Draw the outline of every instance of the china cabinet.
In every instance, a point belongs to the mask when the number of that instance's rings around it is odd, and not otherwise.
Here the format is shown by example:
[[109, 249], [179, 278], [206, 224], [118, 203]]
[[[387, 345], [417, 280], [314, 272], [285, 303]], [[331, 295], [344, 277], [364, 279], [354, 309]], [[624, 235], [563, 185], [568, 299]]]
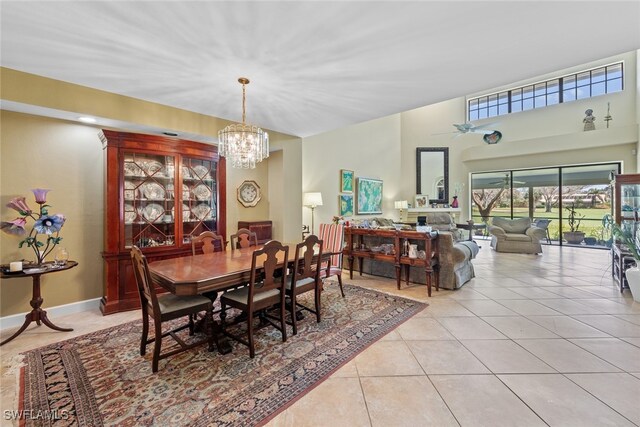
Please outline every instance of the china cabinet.
[[107, 314], [139, 307], [139, 298], [130, 258], [131, 247], [135, 245], [141, 248], [151, 263], [156, 260], [189, 255], [191, 251], [191, 237], [208, 230], [226, 236], [225, 207], [225, 187], [226, 183], [224, 159], [219, 157], [216, 146], [189, 141], [150, 135], [135, 134], [103, 130], [101, 136], [105, 153], [105, 230], [103, 258], [105, 262], [104, 293], [100, 306], [103, 313]]
[[638, 221], [638, 212], [640, 209], [640, 174], [621, 174], [614, 177], [614, 201], [615, 219], [616, 223], [624, 226], [624, 223], [630, 223]]

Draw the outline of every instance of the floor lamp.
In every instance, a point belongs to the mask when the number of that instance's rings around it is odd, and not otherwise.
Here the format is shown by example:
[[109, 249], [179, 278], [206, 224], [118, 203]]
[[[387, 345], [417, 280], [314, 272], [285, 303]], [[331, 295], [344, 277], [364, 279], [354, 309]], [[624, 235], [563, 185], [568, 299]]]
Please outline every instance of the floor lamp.
[[312, 214], [311, 234], [314, 234], [314, 211], [315, 207], [323, 205], [322, 196], [320, 192], [308, 192], [303, 194], [303, 205], [311, 208]]

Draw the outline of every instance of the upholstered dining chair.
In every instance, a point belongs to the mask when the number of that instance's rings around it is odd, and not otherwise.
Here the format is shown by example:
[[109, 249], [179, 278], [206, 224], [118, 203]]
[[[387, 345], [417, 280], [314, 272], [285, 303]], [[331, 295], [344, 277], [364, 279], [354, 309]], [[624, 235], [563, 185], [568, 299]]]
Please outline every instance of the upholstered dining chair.
[[200, 249], [202, 253], [210, 253], [222, 251], [226, 251], [226, 245], [223, 236], [221, 236], [212, 231], [205, 231], [196, 236], [192, 237], [191, 241], [192, 247], [192, 254], [195, 255], [198, 253], [198, 249]]
[[[288, 246], [284, 246], [278, 241], [273, 240], [266, 243], [264, 247], [253, 252], [250, 279], [248, 286], [227, 292], [221, 296], [221, 320], [223, 333], [233, 339], [249, 347], [250, 357], [254, 359], [255, 351], [253, 334], [254, 330], [253, 324], [254, 314], [257, 313], [262, 323], [268, 322], [282, 333], [282, 341], [286, 342], [287, 336], [285, 318], [285, 287], [287, 275]], [[247, 316], [248, 341], [235, 334], [230, 334], [226, 328], [226, 309], [227, 305], [245, 312]], [[267, 313], [266, 309], [271, 307], [280, 304], [280, 319], [276, 318]], [[274, 320], [280, 321], [276, 324]]]
[[342, 272], [342, 253], [344, 242], [344, 225], [340, 224], [320, 224], [318, 237], [323, 241], [324, 247], [324, 251], [334, 253], [328, 262], [323, 263], [320, 273], [320, 278], [323, 279], [334, 275], [337, 276], [342, 296], [345, 297], [341, 276]]
[[256, 233], [244, 228], [239, 228], [236, 233], [230, 236], [232, 250], [237, 249], [249, 247], [258, 245], [257, 237]]
[[[293, 335], [297, 335], [297, 325], [296, 312], [298, 307], [306, 310], [315, 314], [318, 323], [321, 323], [321, 303], [320, 299], [322, 286], [320, 277], [322, 250], [323, 252], [323, 241], [314, 235], [310, 235], [302, 242], [296, 245], [293, 268], [292, 267], [291, 279], [286, 285], [286, 293], [290, 300], [291, 323], [293, 328]], [[314, 291], [315, 303], [315, 310], [305, 306], [297, 302], [297, 296], [310, 291]]]
[[[187, 328], [192, 336], [194, 326], [193, 319], [191, 315], [202, 311], [206, 312], [205, 322], [213, 322], [212, 309], [212, 301], [208, 298], [200, 295], [178, 296], [169, 293], [157, 295], [150, 275], [146, 258], [137, 246], [133, 246], [131, 250], [131, 256], [140, 299], [143, 319], [143, 327], [140, 346], [140, 355], [145, 356], [147, 344], [154, 342], [154, 349], [152, 361], [152, 372], [157, 373], [160, 360], [195, 347], [207, 342], [209, 345], [208, 350], [212, 352], [214, 344], [214, 333], [205, 339], [188, 344], [183, 341], [176, 333]], [[162, 323], [170, 320], [177, 319], [184, 316], [188, 318], [188, 323], [179, 326], [166, 332], [162, 332]], [[180, 348], [161, 354], [162, 339], [168, 335], [176, 340]], [[153, 317], [155, 333], [153, 338], [148, 339], [149, 323], [149, 317]]]

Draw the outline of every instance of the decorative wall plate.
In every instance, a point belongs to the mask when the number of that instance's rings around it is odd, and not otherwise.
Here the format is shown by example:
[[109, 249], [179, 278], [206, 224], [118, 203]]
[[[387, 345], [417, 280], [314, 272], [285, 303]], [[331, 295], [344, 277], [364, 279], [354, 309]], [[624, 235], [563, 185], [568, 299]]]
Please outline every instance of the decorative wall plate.
[[209, 205], [208, 205], [204, 203], [200, 203], [192, 209], [192, 211], [194, 215], [197, 219], [203, 221], [201, 220], [211, 219], [212, 217], [212, 211]]
[[154, 222], [158, 223], [163, 221], [164, 213], [164, 209], [160, 204], [151, 203], [146, 206], [143, 210], [143, 216], [146, 220], [150, 222]]
[[260, 186], [254, 181], [250, 180], [246, 180], [238, 187], [237, 192], [237, 198], [240, 203], [245, 207], [252, 207], [256, 206], [261, 199], [261, 193]]
[[129, 204], [125, 204], [124, 207], [124, 220], [125, 224], [131, 224], [136, 220], [137, 214], [133, 205]]
[[163, 187], [159, 184], [155, 182], [149, 182], [143, 186], [142, 190], [145, 197], [150, 200], [165, 200], [165, 191]]
[[144, 165], [144, 167], [146, 174], [151, 176], [154, 175], [162, 176], [164, 175], [160, 172], [164, 167], [162, 163], [158, 161], [154, 160], [147, 160]]
[[136, 189], [136, 185], [134, 182], [125, 180], [124, 185], [124, 199], [127, 200], [134, 200], [136, 197], [137, 190]]
[[197, 200], [202, 201], [210, 200], [211, 198], [211, 191], [209, 187], [205, 184], [200, 184], [193, 189], [193, 193]]
[[140, 166], [136, 163], [135, 163], [133, 159], [125, 159], [124, 166], [124, 175], [127, 176], [142, 176], [144, 175], [143, 171]]
[[197, 165], [192, 167], [192, 169], [196, 177], [202, 179], [210, 179], [209, 169], [206, 167], [202, 165]]
[[192, 177], [189, 167], [185, 166], [182, 166], [182, 179], [191, 179]]
[[[183, 213], [182, 214], [182, 218], [183, 222], [187, 222], [190, 220], [191, 216], [191, 211], [188, 205], [183, 203], [182, 208]], [[175, 219], [175, 208], [172, 208], [172, 215]]]

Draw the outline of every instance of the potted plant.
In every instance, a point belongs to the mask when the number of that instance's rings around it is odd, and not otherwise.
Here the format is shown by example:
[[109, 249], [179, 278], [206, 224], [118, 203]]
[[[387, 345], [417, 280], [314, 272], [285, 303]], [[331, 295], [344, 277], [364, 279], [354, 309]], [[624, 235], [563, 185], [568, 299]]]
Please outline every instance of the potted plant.
[[627, 247], [632, 257], [634, 258], [636, 265], [626, 270], [624, 274], [625, 274], [634, 301], [640, 302], [640, 269], [638, 266], [640, 259], [640, 252], [639, 250], [632, 232], [628, 229], [622, 228], [617, 224], [612, 224], [612, 235]]
[[570, 244], [580, 244], [584, 239], [585, 233], [579, 230], [579, 228], [581, 221], [585, 216], [581, 214], [576, 212], [575, 203], [570, 206], [565, 208], [570, 212], [567, 218], [567, 222], [571, 231], [565, 232], [563, 234], [564, 239]]

